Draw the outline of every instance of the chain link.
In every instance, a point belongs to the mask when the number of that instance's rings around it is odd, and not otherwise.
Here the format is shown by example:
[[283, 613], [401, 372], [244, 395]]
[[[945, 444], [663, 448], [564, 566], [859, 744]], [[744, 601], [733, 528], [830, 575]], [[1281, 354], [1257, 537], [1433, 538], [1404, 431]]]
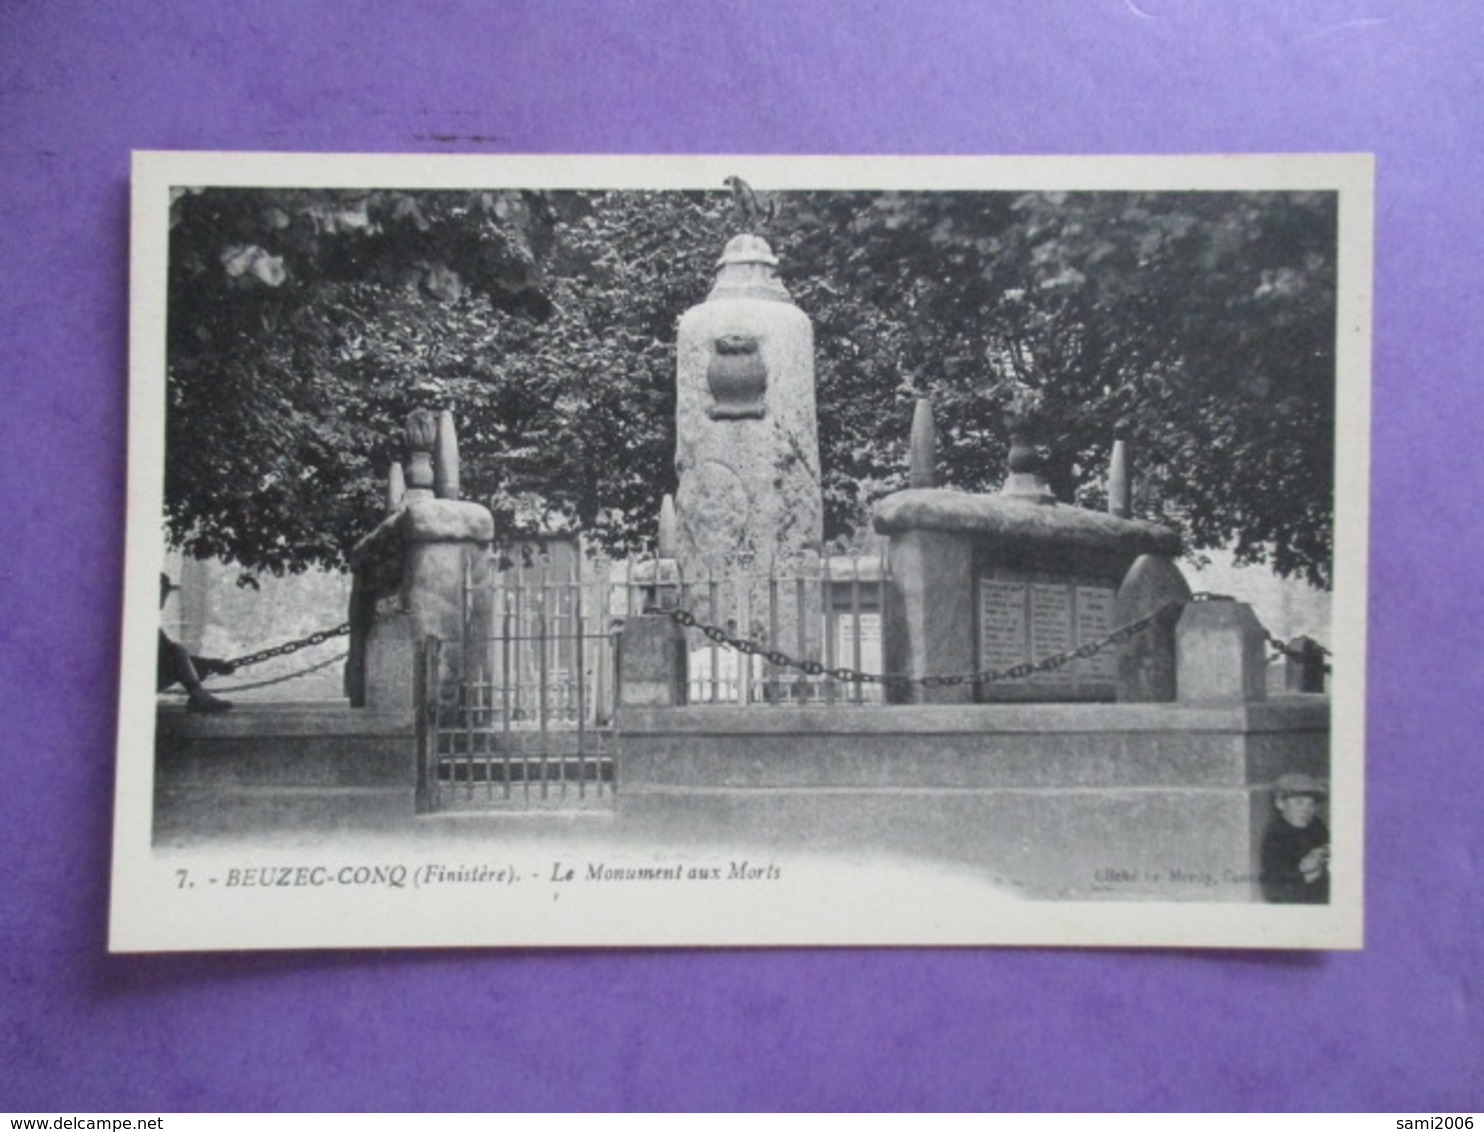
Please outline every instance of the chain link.
[[[213, 686], [211, 690], [213, 694], [224, 693], [235, 693], [263, 688], [292, 680], [321, 670], [346, 659], [348, 652], [343, 652], [337, 655], [303, 669], [273, 678], [250, 683], [225, 686]], [[170, 689], [172, 694], [182, 696], [189, 694], [188, 690], [181, 688]]]
[[[1123, 643], [1185, 605], [1185, 601], [1173, 600], [1140, 619], [1118, 628], [1096, 641], [1085, 643], [1074, 650], [1050, 655], [1032, 662], [1025, 662], [1003, 669], [944, 675], [914, 676], [863, 672], [844, 667], [829, 668], [814, 660], [800, 660], [745, 638], [737, 637], [718, 626], [701, 622], [687, 609], [651, 610], [664, 613], [682, 627], [697, 629], [711, 641], [746, 655], [759, 656], [776, 667], [790, 667], [812, 676], [826, 675], [843, 682], [899, 686], [952, 687], [976, 683], [995, 683], [1020, 679], [1042, 672], [1054, 671], [1078, 659], [1088, 659], [1109, 646]], [[1230, 601], [1235, 599], [1225, 595], [1201, 593], [1190, 597], [1191, 602]]]
[[[1187, 603], [1174, 599], [1137, 621], [1114, 630], [1099, 640], [1082, 644], [1076, 649], [1001, 669], [957, 674], [914, 677], [906, 675], [862, 672], [844, 666], [828, 667], [815, 660], [801, 660], [748, 639], [734, 636], [722, 627], [701, 622], [685, 608], [662, 611], [684, 628], [696, 628], [711, 641], [750, 656], [758, 656], [775, 667], [794, 668], [809, 676], [827, 676], [842, 682], [902, 685], [918, 684], [927, 687], [951, 687], [974, 683], [999, 683], [1059, 669], [1078, 659], [1089, 659], [1108, 647], [1123, 643]], [[234, 670], [293, 653], [350, 633], [351, 623], [346, 623], [230, 660]], [[343, 655], [288, 676], [227, 690], [242, 690], [276, 684], [316, 670], [342, 659]], [[1298, 661], [1305, 655], [1269, 632], [1266, 639], [1280, 656]], [[1191, 595], [1190, 602], [1233, 601], [1231, 596], [1204, 592]], [[1323, 656], [1332, 655], [1329, 650], [1317, 645]]]
[[252, 665], [281, 656], [290, 655], [307, 647], [311, 647], [350, 633], [352, 625], [347, 621], [333, 628], [315, 632], [305, 637], [261, 650], [229, 661], [234, 669]]

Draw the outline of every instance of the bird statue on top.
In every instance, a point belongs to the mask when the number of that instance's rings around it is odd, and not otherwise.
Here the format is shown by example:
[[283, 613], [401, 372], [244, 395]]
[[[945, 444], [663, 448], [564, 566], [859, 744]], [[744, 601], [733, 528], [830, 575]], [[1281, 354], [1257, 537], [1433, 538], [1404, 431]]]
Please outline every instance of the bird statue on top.
[[756, 232], [775, 219], [777, 214], [777, 199], [771, 194], [759, 194], [740, 176], [733, 175], [726, 178], [724, 183], [731, 192], [741, 228], [745, 232]]

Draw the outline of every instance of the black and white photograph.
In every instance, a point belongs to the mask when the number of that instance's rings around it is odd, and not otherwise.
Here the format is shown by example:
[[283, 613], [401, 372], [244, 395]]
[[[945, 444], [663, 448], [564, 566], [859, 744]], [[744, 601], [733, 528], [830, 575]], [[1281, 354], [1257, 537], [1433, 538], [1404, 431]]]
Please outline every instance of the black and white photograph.
[[1372, 194], [1370, 159], [1355, 154], [1182, 157], [444, 157], [137, 152], [133, 162], [127, 576], [109, 946], [118, 951], [454, 946], [1056, 945], [1353, 948], [1362, 945], [1365, 630]]

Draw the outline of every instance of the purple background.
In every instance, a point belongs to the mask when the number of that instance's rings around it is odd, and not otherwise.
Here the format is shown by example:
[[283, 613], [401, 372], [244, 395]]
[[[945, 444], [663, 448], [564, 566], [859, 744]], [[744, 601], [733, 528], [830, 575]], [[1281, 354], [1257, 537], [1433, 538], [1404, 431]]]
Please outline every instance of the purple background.
[[[0, 4], [0, 364], [6, 398], [0, 436], [6, 514], [0, 572], [3, 791], [0, 795], [0, 1108], [52, 1111], [286, 1108], [811, 1107], [1468, 1109], [1484, 1106], [1481, 728], [1480, 403], [1484, 8], [1471, 0], [1137, 0], [981, 3], [340, 3], [5, 3]], [[1378, 160], [1371, 570], [1367, 950], [1329, 955], [1047, 950], [432, 952], [108, 957], [105, 948], [125, 464], [127, 185], [130, 148], [397, 151], [1039, 153], [1373, 150]]]

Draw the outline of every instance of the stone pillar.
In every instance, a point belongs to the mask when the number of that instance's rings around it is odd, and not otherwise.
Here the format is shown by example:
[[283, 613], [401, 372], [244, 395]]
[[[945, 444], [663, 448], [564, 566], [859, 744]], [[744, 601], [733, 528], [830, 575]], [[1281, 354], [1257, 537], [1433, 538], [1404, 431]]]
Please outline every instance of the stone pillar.
[[1285, 691], [1292, 693], [1323, 693], [1325, 681], [1325, 650], [1319, 643], [1306, 636], [1299, 635], [1289, 640], [1284, 662]]
[[[971, 541], [959, 534], [925, 530], [910, 530], [892, 537], [888, 551], [891, 580], [884, 611], [883, 656], [885, 672], [915, 677], [975, 672], [973, 551]], [[974, 684], [940, 687], [888, 684], [886, 690], [889, 703], [964, 703], [974, 701]]]
[[[354, 572], [352, 616], [356, 662], [347, 675], [351, 703], [374, 709], [405, 709], [413, 706], [413, 680], [417, 643], [429, 635], [442, 640], [440, 678], [458, 680], [483, 649], [475, 646], [465, 656], [464, 641], [481, 642], [493, 635], [493, 613], [488, 583], [489, 547], [494, 535], [493, 517], [485, 507], [434, 492], [457, 493], [457, 447], [451, 415], [418, 410], [407, 419], [409, 459], [400, 505], [351, 552]], [[393, 499], [396, 477], [392, 477], [387, 502]]]
[[[1117, 697], [1120, 702], [1171, 702], [1177, 698], [1176, 659], [1176, 626], [1180, 613], [1174, 610], [1133, 637], [1120, 648], [1117, 659]], [[1173, 559], [1165, 555], [1145, 554], [1136, 559], [1117, 591], [1112, 619], [1115, 627], [1131, 624], [1174, 601], [1189, 602], [1191, 590]]]
[[[823, 539], [823, 508], [818, 451], [812, 325], [776, 276], [777, 261], [764, 239], [742, 234], [728, 242], [710, 295], [681, 318], [677, 339], [676, 554], [685, 577], [816, 573]], [[791, 650], [798, 646], [797, 611], [780, 610], [779, 641]], [[818, 595], [806, 620], [808, 651], [818, 652]], [[758, 584], [753, 609], [766, 609], [767, 583]]]
[[646, 614], [628, 617], [619, 635], [617, 661], [618, 698], [620, 706], [669, 707], [684, 705], [687, 682], [687, 654], [684, 630], [669, 617], [661, 614]]
[[1265, 632], [1249, 605], [1232, 601], [1206, 601], [1187, 604], [1176, 628], [1176, 676], [1179, 703], [1191, 705], [1263, 701], [1266, 697]]
[[399, 529], [402, 543], [403, 565], [401, 591], [403, 609], [412, 616], [417, 627], [416, 640], [428, 635], [438, 636], [447, 646], [465, 636], [465, 588], [482, 589], [487, 581], [488, 549], [493, 536], [493, 520], [485, 509], [474, 504], [438, 500], [412, 503], [403, 513]]
[[364, 654], [363, 689], [359, 704], [352, 698], [352, 705], [376, 711], [410, 711], [415, 707], [414, 680], [417, 658], [417, 641], [414, 623], [406, 613], [393, 608], [379, 610], [367, 634]]
[[[350, 626], [348, 653], [344, 676], [344, 692], [352, 707], [367, 708], [370, 683], [385, 686], [381, 671], [389, 662], [395, 667], [405, 662], [405, 657], [388, 662], [388, 652], [402, 652], [402, 645], [390, 643], [387, 638], [387, 625], [377, 625], [391, 611], [382, 609], [383, 599], [397, 588], [400, 576], [400, 561], [389, 540], [374, 541], [370, 535], [352, 553], [352, 583], [348, 615]], [[385, 494], [385, 512], [389, 518], [396, 515], [405, 504], [406, 486], [402, 462], [396, 461], [389, 466]], [[369, 670], [374, 662], [378, 670], [374, 678]]]
[[[444, 679], [459, 679], [465, 674], [466, 592], [468, 588], [468, 641], [481, 642], [493, 636], [493, 614], [488, 583], [489, 545], [493, 538], [493, 520], [488, 510], [474, 503], [439, 499], [414, 499], [383, 523], [357, 547], [353, 557], [358, 573], [375, 574], [378, 560], [396, 572], [394, 588], [379, 589], [365, 647], [364, 704], [370, 708], [404, 708], [412, 706], [412, 673], [416, 643], [431, 635], [443, 641], [441, 674]], [[363, 586], [358, 592], [362, 603], [367, 599]], [[471, 647], [471, 656], [481, 655], [479, 647]]]

